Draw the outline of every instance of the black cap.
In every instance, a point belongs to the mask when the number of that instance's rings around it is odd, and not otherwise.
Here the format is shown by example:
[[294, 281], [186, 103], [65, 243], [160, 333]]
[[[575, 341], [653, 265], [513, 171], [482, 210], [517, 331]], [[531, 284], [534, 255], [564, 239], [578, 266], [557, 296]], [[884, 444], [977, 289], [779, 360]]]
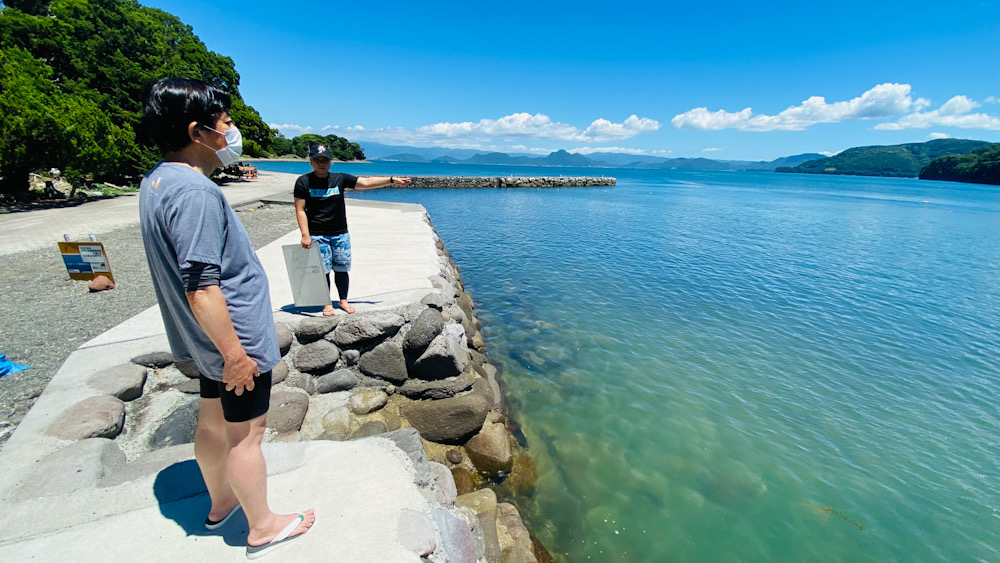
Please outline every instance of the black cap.
[[318, 158], [326, 158], [332, 160], [332, 156], [329, 149], [326, 145], [322, 144], [315, 144], [310, 146], [309, 159]]

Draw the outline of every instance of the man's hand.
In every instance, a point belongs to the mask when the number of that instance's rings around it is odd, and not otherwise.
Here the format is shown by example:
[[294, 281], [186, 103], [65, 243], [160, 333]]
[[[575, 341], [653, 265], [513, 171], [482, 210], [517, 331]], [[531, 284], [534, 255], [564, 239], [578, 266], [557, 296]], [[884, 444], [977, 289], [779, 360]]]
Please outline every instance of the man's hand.
[[394, 185], [400, 185], [404, 186], [412, 184], [412, 179], [408, 177], [394, 177]]
[[301, 239], [301, 246], [306, 249], [309, 249], [311, 246], [311, 237], [308, 235], [303, 235]]
[[224, 358], [223, 379], [227, 391], [231, 391], [235, 390], [235, 395], [240, 396], [245, 391], [252, 391], [255, 386], [254, 378], [260, 373], [256, 362], [250, 358], [241, 346], [239, 350], [232, 358]]

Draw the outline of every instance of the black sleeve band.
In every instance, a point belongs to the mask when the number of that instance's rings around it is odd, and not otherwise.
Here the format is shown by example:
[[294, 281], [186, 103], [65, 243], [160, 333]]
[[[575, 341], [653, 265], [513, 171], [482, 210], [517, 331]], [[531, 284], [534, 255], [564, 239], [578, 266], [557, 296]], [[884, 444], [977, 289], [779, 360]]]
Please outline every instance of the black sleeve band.
[[220, 285], [221, 271], [219, 265], [196, 262], [192, 262], [191, 267], [181, 270], [184, 287], [186, 292], [191, 292], [211, 286], [216, 286]]

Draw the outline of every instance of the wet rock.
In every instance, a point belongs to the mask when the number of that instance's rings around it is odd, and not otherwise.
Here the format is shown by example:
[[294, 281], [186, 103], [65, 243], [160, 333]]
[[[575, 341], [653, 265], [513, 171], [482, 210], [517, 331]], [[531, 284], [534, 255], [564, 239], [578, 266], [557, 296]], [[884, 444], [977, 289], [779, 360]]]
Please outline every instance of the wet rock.
[[116, 288], [115, 285], [107, 276], [99, 275], [89, 282], [88, 286], [89, 292], [98, 292]]
[[422, 512], [410, 509], [404, 509], [400, 515], [397, 530], [397, 539], [404, 548], [420, 557], [425, 557], [434, 552], [437, 547], [435, 528], [432, 520]]
[[320, 340], [303, 346], [298, 351], [295, 357], [294, 363], [294, 367], [300, 371], [315, 374], [320, 374], [330, 372], [339, 358], [339, 349], [333, 344], [325, 340]]
[[124, 403], [119, 399], [106, 395], [101, 395], [82, 400], [68, 409], [48, 428], [47, 433], [58, 438], [69, 440], [81, 440], [89, 438], [114, 438], [120, 433], [124, 425], [125, 415]]
[[194, 360], [183, 360], [175, 362], [175, 367], [185, 376], [192, 379], [199, 379], [200, 376], [200, 372]]
[[272, 385], [279, 384], [285, 380], [289, 372], [288, 364], [286, 363], [285, 359], [281, 359], [272, 369], [271, 373], [272, 381]]
[[435, 381], [427, 381], [415, 379], [410, 379], [397, 389], [400, 394], [413, 399], [442, 399], [454, 396], [468, 389], [480, 379], [468, 370], [457, 376]]
[[328, 393], [349, 390], [357, 386], [359, 382], [358, 378], [351, 370], [345, 369], [341, 369], [319, 377], [316, 381], [316, 392], [321, 393]]
[[301, 391], [287, 390], [283, 389], [272, 391], [267, 419], [267, 427], [272, 429], [279, 433], [299, 430], [301, 426], [309, 407], [309, 395]]
[[350, 347], [379, 338], [386, 338], [395, 334], [403, 325], [405, 321], [402, 316], [395, 314], [379, 314], [370, 316], [350, 319], [339, 323], [332, 333], [332, 340], [340, 347]]
[[469, 358], [466, 349], [466, 340], [464, 332], [460, 326], [455, 324], [451, 324], [444, 327], [442, 331], [428, 346], [413, 364], [414, 375], [421, 379], [441, 379], [457, 375], [463, 371], [469, 363]]
[[343, 317], [337, 316], [328, 316], [324, 317], [311, 317], [301, 320], [296, 328], [296, 336], [300, 342], [304, 344], [316, 341], [323, 338], [337, 327]]
[[290, 348], [293, 342], [293, 335], [290, 329], [283, 323], [275, 322], [275, 329], [281, 357], [282, 356], [286, 355]]
[[513, 458], [510, 446], [509, 434], [503, 424], [487, 424], [480, 432], [465, 444], [466, 451], [470, 459], [480, 472], [487, 475], [494, 476], [504, 473], [509, 473], [513, 467]]
[[78, 441], [50, 454], [37, 463], [17, 491], [15, 499], [19, 500], [62, 495], [93, 486], [106, 475], [123, 468], [126, 464], [126, 457], [113, 440], [102, 438], [92, 438]]
[[469, 347], [481, 353], [485, 352], [485, 345], [483, 337], [481, 331], [476, 331], [476, 332], [469, 342]]
[[382, 421], [374, 420], [365, 423], [352, 434], [350, 439], [355, 440], [377, 435], [384, 434], [387, 430], [386, 426]]
[[132, 363], [115, 366], [101, 371], [88, 378], [88, 382], [92, 387], [126, 402], [133, 400], [141, 396], [147, 376], [147, 368]]
[[420, 434], [426, 440], [443, 443], [458, 443], [478, 432], [482, 425], [490, 408], [488, 401], [480, 394], [470, 393], [465, 395], [440, 400], [418, 401], [402, 407], [402, 414]]
[[396, 343], [388, 341], [378, 345], [370, 351], [361, 356], [358, 368], [366, 375], [399, 384], [403, 383], [408, 378], [406, 363], [402, 348]]
[[469, 508], [476, 514], [484, 513], [497, 514], [498, 508], [498, 503], [496, 493], [490, 489], [486, 488], [457, 496], [456, 505]]
[[352, 394], [349, 400], [350, 411], [356, 415], [362, 415], [370, 413], [383, 408], [387, 403], [388, 399], [388, 395], [383, 391], [375, 389], [368, 389]]
[[130, 362], [152, 368], [163, 368], [173, 363], [174, 359], [171, 353], [167, 352], [153, 352], [133, 357]]
[[470, 493], [475, 490], [475, 486], [471, 474], [465, 469], [461, 467], [454, 467], [450, 469], [456, 486], [457, 495], [462, 495]]
[[498, 511], [498, 530], [507, 536], [508, 542], [501, 541], [501, 543], [509, 543], [513, 544], [503, 550], [502, 557], [504, 562], [510, 561], [538, 563], [533, 553], [530, 534], [524, 525], [515, 506], [508, 503], [501, 503], [497, 505]]
[[458, 464], [464, 459], [460, 451], [453, 449], [449, 449], [446, 453], [446, 457], [447, 461], [453, 464]]
[[168, 415], [154, 432], [151, 438], [150, 444], [153, 449], [159, 449], [193, 442], [197, 425], [200, 401], [195, 399], [181, 405]]
[[472, 388], [474, 392], [478, 393], [484, 396], [491, 405], [492, 409], [498, 407], [498, 403], [488, 382], [482, 378], [476, 378]]
[[432, 308], [427, 308], [420, 315], [411, 327], [404, 340], [403, 347], [407, 352], [411, 353], [423, 351], [441, 332], [445, 325], [440, 311]]

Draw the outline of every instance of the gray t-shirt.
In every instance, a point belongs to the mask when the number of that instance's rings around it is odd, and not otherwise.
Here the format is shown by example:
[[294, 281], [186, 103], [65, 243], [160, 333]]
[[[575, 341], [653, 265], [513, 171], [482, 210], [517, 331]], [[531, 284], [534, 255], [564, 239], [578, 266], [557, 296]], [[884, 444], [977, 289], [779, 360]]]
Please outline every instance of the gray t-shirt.
[[215, 183], [186, 165], [161, 162], [145, 175], [140, 185], [140, 217], [143, 240], [157, 298], [173, 355], [179, 360], [194, 359], [202, 375], [222, 382], [223, 362], [221, 354], [198, 323], [187, 301], [181, 270], [189, 268], [196, 262], [218, 266], [220, 270], [220, 286], [237, 335], [250, 358], [256, 361], [261, 373], [271, 370], [280, 359], [266, 274], [256, 255], [245, 229]]

